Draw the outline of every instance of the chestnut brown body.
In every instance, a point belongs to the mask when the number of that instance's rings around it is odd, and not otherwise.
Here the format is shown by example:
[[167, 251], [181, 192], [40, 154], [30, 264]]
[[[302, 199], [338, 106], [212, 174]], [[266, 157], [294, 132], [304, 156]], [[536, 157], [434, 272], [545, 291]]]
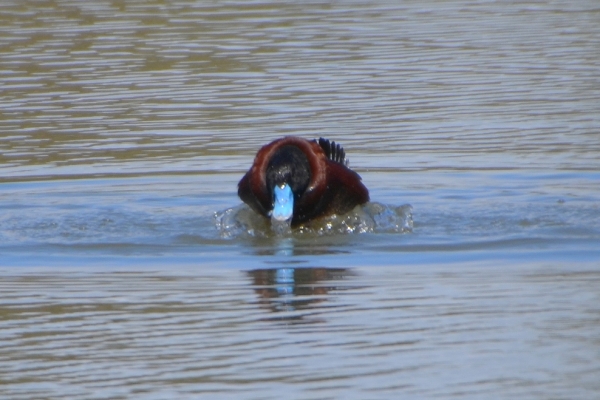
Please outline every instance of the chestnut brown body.
[[273, 188], [268, 183], [267, 175], [274, 167], [274, 159], [286, 157], [291, 153], [306, 157], [305, 162], [292, 162], [287, 169], [301, 173], [307, 172], [307, 185], [303, 185], [300, 193], [294, 192], [294, 208], [292, 222], [293, 226], [318, 217], [334, 214], [345, 214], [357, 205], [369, 202], [369, 192], [363, 184], [359, 175], [346, 166], [343, 149], [334, 142], [330, 142], [324, 139], [310, 141], [302, 138], [290, 136], [282, 138], [262, 147], [258, 152], [250, 169], [238, 183], [238, 196], [255, 211], [267, 217], [273, 208]]

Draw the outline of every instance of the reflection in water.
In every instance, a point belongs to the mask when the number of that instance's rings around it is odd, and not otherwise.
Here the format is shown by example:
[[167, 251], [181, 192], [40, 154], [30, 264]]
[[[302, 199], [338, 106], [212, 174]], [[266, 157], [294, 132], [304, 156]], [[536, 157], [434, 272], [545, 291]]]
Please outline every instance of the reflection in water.
[[236, 269], [199, 263], [190, 268], [177, 265], [152, 272], [146, 265], [137, 271], [107, 268], [0, 268], [0, 399], [18, 400], [67, 398], [96, 400], [119, 399], [281, 399], [282, 389], [296, 394], [291, 398], [347, 399], [446, 398], [463, 400], [488, 399], [596, 399], [600, 393], [598, 339], [600, 335], [598, 291], [600, 276], [596, 263], [572, 265], [533, 261], [512, 267], [506, 263], [414, 265], [351, 269], [295, 268], [289, 264], [242, 274]]
[[[599, 1], [344, 1], [332, 2], [132, 0], [92, 1], [2, 1], [0, 90], [0, 399], [74, 398], [78, 399], [249, 398], [260, 399], [303, 398], [357, 399], [438, 398], [596, 399], [600, 397], [600, 271], [600, 173]], [[239, 207], [217, 214], [215, 230], [208, 215], [239, 203], [235, 188], [261, 144], [285, 135], [323, 136], [352, 148], [352, 161], [376, 200], [355, 213], [295, 232], [284, 240], [274, 238], [267, 223]], [[396, 207], [408, 202], [415, 206], [414, 234], [410, 207]], [[351, 272], [314, 266], [351, 268]]]
[[310, 268], [295, 268], [289, 267], [250, 270], [248, 274], [253, 280], [252, 285], [259, 298], [260, 306], [273, 312], [278, 313], [277, 318], [289, 321], [302, 321], [306, 314], [297, 312], [304, 310], [315, 310], [326, 300], [330, 291], [345, 289], [338, 283], [351, 274], [348, 269], [316, 267]]

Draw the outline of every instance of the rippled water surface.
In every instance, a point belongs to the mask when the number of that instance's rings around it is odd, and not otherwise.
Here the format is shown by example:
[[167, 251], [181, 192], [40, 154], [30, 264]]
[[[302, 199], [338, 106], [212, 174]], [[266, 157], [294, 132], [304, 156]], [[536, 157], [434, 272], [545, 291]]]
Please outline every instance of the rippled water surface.
[[[600, 8], [596, 1], [466, 2], [228, 2], [66, 1], [1, 3], [0, 12], [0, 397], [9, 399], [56, 398], [117, 399], [217, 398], [298, 399], [482, 398], [591, 399], [600, 396], [600, 38]], [[239, 204], [236, 185], [261, 145], [285, 135], [328, 138], [344, 145], [351, 164], [371, 191], [372, 204], [328, 225], [277, 238]]]

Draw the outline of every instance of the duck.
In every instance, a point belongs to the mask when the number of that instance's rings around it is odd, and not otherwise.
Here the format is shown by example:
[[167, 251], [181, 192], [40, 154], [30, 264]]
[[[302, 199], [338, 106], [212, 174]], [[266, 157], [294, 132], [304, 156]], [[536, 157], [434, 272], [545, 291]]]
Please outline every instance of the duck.
[[271, 219], [273, 223], [287, 221], [294, 227], [315, 219], [335, 214], [340, 215], [346, 214], [358, 205], [362, 205], [369, 201], [369, 192], [358, 173], [350, 169], [343, 147], [335, 142], [322, 138], [310, 140], [295, 136], [286, 136], [263, 146], [257, 153], [251, 167], [238, 183], [238, 194], [241, 200], [257, 213]]

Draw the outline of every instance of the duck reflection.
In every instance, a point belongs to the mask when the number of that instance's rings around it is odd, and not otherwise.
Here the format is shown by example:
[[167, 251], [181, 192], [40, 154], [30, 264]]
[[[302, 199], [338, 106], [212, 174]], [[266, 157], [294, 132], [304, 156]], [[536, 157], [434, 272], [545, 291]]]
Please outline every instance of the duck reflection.
[[320, 304], [326, 301], [328, 293], [333, 290], [343, 290], [348, 288], [340, 285], [340, 281], [351, 275], [349, 269], [335, 268], [313, 267], [294, 268], [290, 267], [281, 267], [283, 268], [263, 269], [254, 270], [247, 272], [253, 281], [253, 287], [259, 298], [259, 304], [264, 308], [276, 313], [288, 312], [285, 317], [280, 314], [279, 318], [294, 320], [302, 319], [304, 315], [296, 311], [319, 308]]

